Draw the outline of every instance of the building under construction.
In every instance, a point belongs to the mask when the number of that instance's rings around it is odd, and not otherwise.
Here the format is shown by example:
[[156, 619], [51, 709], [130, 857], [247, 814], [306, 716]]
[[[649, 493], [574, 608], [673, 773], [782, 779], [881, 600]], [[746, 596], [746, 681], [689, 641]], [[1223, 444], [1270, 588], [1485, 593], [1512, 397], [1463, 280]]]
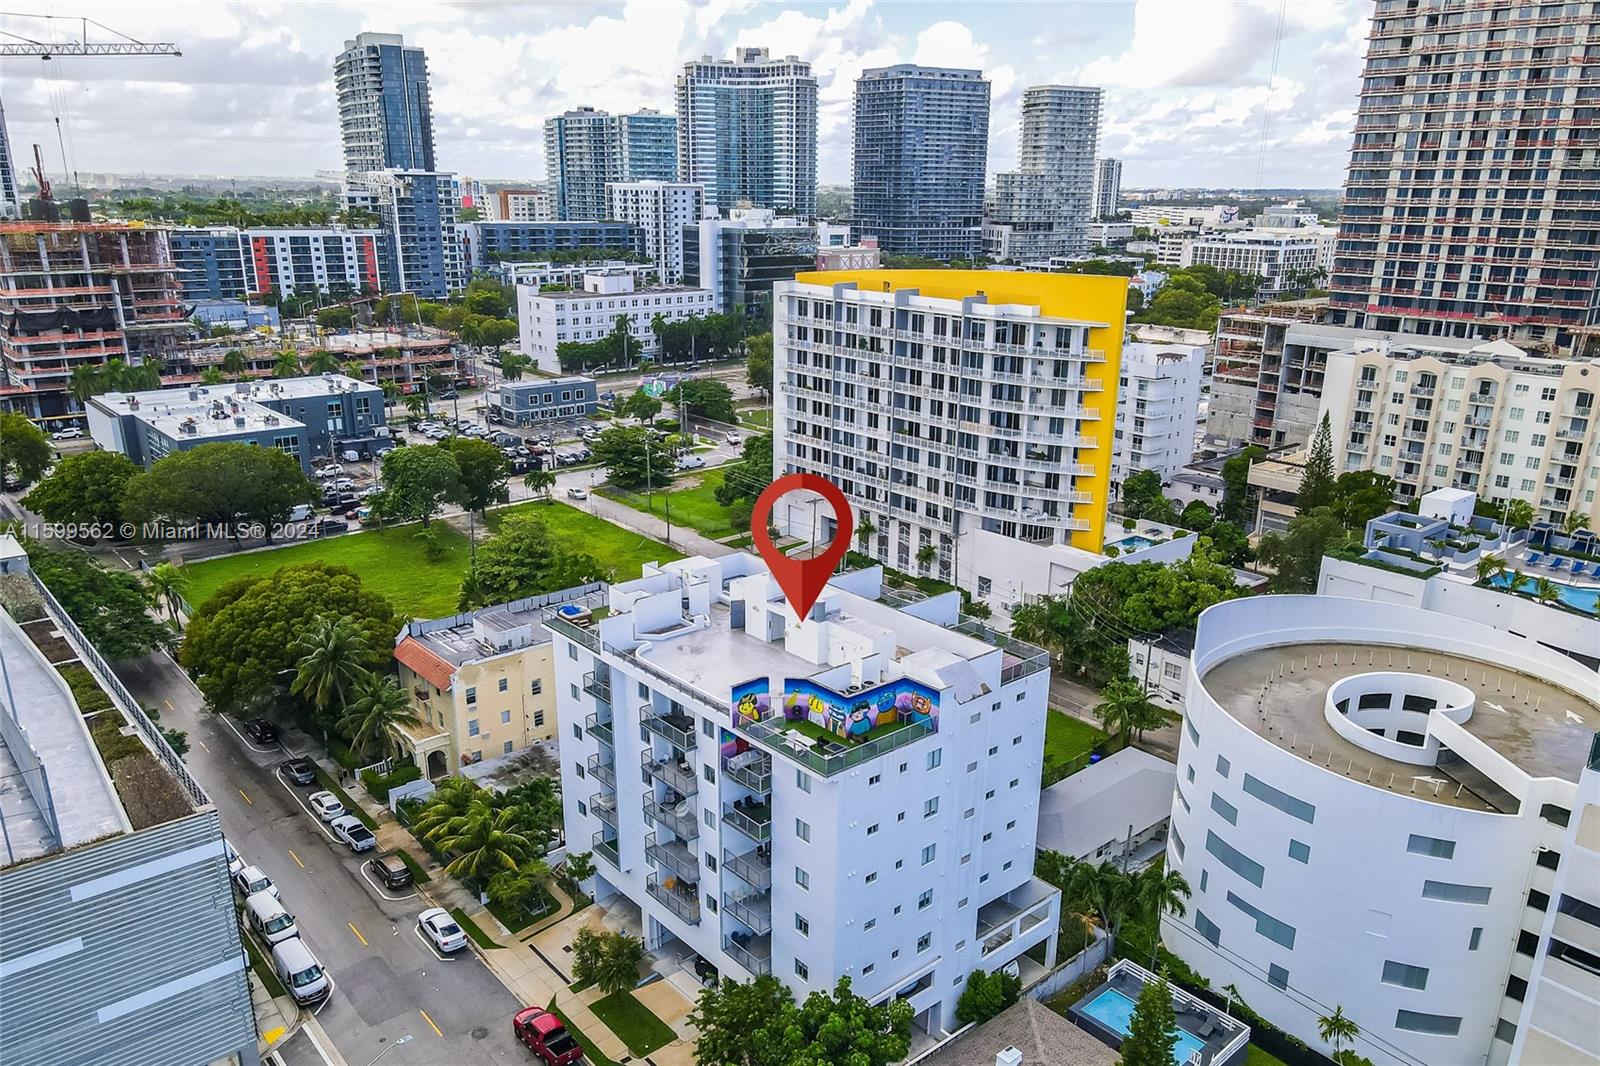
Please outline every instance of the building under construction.
[[100, 367], [114, 360], [130, 365], [162, 361], [189, 330], [180, 302], [180, 289], [165, 230], [136, 223], [102, 223], [25, 221], [0, 223], [0, 410], [18, 411], [38, 420], [71, 416], [82, 407], [70, 392], [73, 373], [80, 367]]

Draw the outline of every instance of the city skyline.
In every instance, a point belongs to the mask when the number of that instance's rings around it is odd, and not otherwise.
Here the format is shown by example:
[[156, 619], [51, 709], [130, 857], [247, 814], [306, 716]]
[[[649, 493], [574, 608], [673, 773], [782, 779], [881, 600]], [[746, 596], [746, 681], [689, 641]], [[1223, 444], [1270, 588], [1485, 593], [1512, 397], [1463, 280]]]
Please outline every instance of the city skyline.
[[[0, 68], [13, 144], [25, 156], [37, 140], [57, 177], [62, 164], [53, 121], [60, 111], [69, 170], [164, 173], [176, 169], [227, 176], [300, 177], [339, 169], [338, 118], [332, 90], [334, 56], [359, 32], [399, 33], [429, 54], [439, 168], [500, 180], [544, 178], [543, 120], [575, 106], [674, 113], [674, 82], [684, 63], [707, 54], [728, 58], [736, 46], [761, 47], [810, 62], [818, 79], [818, 182], [849, 183], [851, 90], [862, 69], [904, 62], [982, 69], [993, 84], [988, 174], [1016, 168], [1022, 90], [1034, 84], [1089, 84], [1106, 89], [1101, 153], [1125, 159], [1127, 186], [1332, 187], [1342, 184], [1356, 102], [1368, 5], [1347, 0], [1286, 5], [1269, 3], [1177, 3], [1150, 0], [1075, 5], [1083, 18], [1043, 18], [1038, 5], [987, 5], [982, 19], [949, 17], [958, 9], [872, 3], [765, 5], [732, 0], [725, 3], [546, 5], [509, 17], [500, 5], [436, 10], [359, 4], [278, 9], [249, 3], [218, 6], [203, 25], [187, 17], [181, 5], [91, 5], [76, 11], [143, 40], [172, 40], [185, 52], [181, 59], [9, 60]], [[49, 34], [40, 21], [6, 17], [3, 27], [35, 38]], [[168, 115], [160, 138], [145, 137], [155, 107]], [[1277, 74], [1268, 85], [1277, 42]]]

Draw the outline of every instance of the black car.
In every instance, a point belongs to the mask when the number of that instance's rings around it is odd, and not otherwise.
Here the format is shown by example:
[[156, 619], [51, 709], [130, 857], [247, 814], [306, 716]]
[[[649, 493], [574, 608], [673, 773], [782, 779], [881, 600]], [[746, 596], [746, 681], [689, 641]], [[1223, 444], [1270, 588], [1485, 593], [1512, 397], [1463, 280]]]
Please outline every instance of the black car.
[[349, 528], [347, 521], [342, 518], [334, 518], [330, 517], [322, 520], [316, 527], [317, 535], [324, 536], [340, 534], [348, 532]]
[[385, 887], [393, 889], [405, 888], [412, 884], [413, 877], [409, 868], [396, 853], [369, 859], [368, 866]]
[[275, 743], [279, 738], [279, 731], [275, 724], [263, 718], [248, 719], [244, 724], [246, 735], [253, 741], [266, 744]]
[[316, 783], [316, 765], [310, 758], [300, 757], [285, 762], [281, 768], [284, 777], [291, 782], [298, 785], [310, 785]]

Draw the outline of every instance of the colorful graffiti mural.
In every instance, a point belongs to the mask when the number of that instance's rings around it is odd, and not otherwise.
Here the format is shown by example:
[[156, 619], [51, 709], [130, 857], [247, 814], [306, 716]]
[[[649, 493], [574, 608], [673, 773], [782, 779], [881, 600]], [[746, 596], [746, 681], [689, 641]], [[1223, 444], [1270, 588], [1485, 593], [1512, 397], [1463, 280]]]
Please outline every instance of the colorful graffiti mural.
[[937, 718], [939, 695], [937, 691], [912, 679], [901, 678], [873, 688], [854, 693], [841, 693], [806, 679], [785, 678], [779, 709], [774, 707], [769, 680], [762, 677], [733, 687], [731, 701], [733, 723], [762, 721], [780, 710], [787, 721], [808, 721], [843, 738], [865, 740], [876, 727], [903, 721], [914, 723]]

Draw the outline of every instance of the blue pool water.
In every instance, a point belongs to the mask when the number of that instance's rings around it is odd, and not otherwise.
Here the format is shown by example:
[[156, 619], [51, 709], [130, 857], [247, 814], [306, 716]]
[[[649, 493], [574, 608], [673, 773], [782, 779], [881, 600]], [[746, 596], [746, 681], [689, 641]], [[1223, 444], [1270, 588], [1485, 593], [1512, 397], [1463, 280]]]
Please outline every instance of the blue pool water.
[[[1121, 1036], [1127, 1036], [1130, 1029], [1130, 1022], [1135, 1006], [1135, 1002], [1113, 988], [1107, 988], [1086, 1005], [1081, 1010]], [[1178, 1041], [1173, 1050], [1173, 1058], [1176, 1066], [1183, 1066], [1189, 1062], [1191, 1054], [1204, 1048], [1204, 1041], [1180, 1027], [1178, 1031]]]
[[1139, 535], [1129, 535], [1113, 542], [1123, 553], [1137, 551], [1151, 546], [1154, 542], [1149, 538]]
[[[1581, 588], [1556, 581], [1559, 597], [1563, 603], [1589, 613], [1600, 614], [1600, 589], [1592, 588]], [[1514, 578], [1511, 573], [1496, 575], [1492, 583], [1496, 588], [1510, 588]], [[1519, 591], [1530, 593], [1534, 591], [1536, 579], [1522, 575], [1517, 587]]]

